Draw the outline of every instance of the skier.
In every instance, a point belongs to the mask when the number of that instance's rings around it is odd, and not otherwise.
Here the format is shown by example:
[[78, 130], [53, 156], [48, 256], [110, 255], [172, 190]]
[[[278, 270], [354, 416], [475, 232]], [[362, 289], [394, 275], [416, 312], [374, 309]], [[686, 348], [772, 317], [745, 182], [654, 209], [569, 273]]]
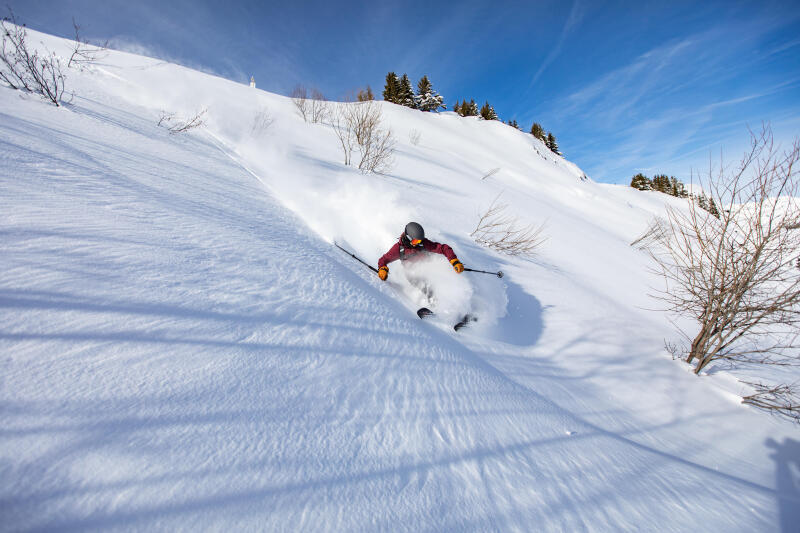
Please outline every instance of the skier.
[[[397, 241], [378, 261], [378, 275], [380, 279], [385, 281], [388, 277], [389, 269], [387, 264], [400, 258], [408, 266], [432, 253], [442, 254], [448, 259], [456, 272], [460, 274], [464, 271], [464, 267], [449, 245], [435, 242], [425, 238], [424, 230], [418, 222], [409, 222]], [[430, 300], [433, 296], [432, 291], [426, 282], [419, 276], [413, 274], [413, 269], [406, 268], [406, 276], [410, 282], [422, 290]]]
[[[421, 290], [427, 298], [430, 304], [435, 304], [433, 291], [431, 287], [420, 268], [415, 268], [415, 263], [433, 253], [444, 255], [448, 259], [456, 273], [461, 274], [465, 269], [449, 245], [435, 242], [425, 238], [424, 230], [418, 222], [409, 222], [397, 241], [378, 261], [378, 275], [381, 280], [386, 281], [389, 271], [387, 264], [398, 259], [404, 263], [404, 273], [409, 282]], [[468, 313], [461, 318], [453, 328], [457, 331], [471, 322], [477, 320], [474, 316]], [[417, 314], [421, 319], [435, 314], [425, 306], [417, 310]]]
[[443, 254], [449, 261], [456, 272], [460, 274], [464, 271], [464, 267], [449, 245], [434, 242], [426, 238], [423, 227], [418, 222], [409, 222], [397, 241], [378, 261], [378, 277], [384, 281], [388, 278], [389, 269], [387, 264], [399, 259], [403, 261], [415, 261], [427, 256], [431, 253]]

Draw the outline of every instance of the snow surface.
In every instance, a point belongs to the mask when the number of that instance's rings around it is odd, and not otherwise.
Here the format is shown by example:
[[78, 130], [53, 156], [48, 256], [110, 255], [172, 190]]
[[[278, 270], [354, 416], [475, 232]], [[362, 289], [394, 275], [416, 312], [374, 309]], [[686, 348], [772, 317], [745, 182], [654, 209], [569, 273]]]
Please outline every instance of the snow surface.
[[[672, 198], [584, 180], [578, 167], [547, 152], [537, 140], [500, 123], [420, 112], [378, 102], [398, 142], [394, 168], [388, 176], [363, 175], [343, 165], [337, 139], [327, 124], [305, 124], [289, 99], [159, 61], [114, 51], [92, 70], [68, 72], [75, 99], [63, 109], [3, 87], [0, 95], [0, 530], [38, 530], [583, 531], [800, 531], [800, 439], [796, 426], [741, 405], [736, 373], [723, 369], [700, 379], [666, 353], [663, 342], [677, 340], [675, 329], [647, 295], [658, 282], [647, 270], [647, 256], [629, 245]], [[467, 267], [505, 271], [505, 278], [452, 271], [444, 259], [429, 266], [438, 288], [440, 319], [422, 322], [413, 313], [421, 297], [394, 262], [387, 283], [330, 244], [336, 240], [373, 264], [392, 245], [409, 219], [422, 223], [431, 239], [449, 243]], [[497, 195], [523, 223], [546, 223], [547, 242], [534, 260], [511, 259], [477, 246], [468, 235]], [[162, 110], [189, 116], [207, 107], [208, 125], [184, 135], [172, 135], [156, 125]], [[456, 334], [448, 321], [467, 307], [479, 313], [479, 323]], [[63, 54], [65, 41], [33, 32], [31, 40]], [[253, 128], [264, 111], [273, 121], [265, 128]]]

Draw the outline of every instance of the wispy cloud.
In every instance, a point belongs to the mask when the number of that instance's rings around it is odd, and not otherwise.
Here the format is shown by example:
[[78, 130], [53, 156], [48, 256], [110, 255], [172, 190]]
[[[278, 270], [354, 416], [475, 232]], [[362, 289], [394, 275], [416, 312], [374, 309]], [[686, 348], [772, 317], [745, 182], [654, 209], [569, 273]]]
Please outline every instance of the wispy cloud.
[[669, 173], [686, 180], [692, 171], [708, 168], [708, 153], [726, 148], [727, 153], [736, 153], [747, 142], [747, 127], [758, 127], [762, 121], [787, 116], [796, 116], [797, 104], [793, 97], [800, 87], [800, 71], [785, 62], [785, 56], [800, 44], [800, 40], [777, 41], [772, 37], [780, 26], [773, 18], [743, 22], [738, 25], [724, 25], [682, 36], [656, 47], [601, 75], [587, 85], [548, 103], [540, 119], [556, 131], [563, 130], [575, 135], [576, 143], [561, 140], [569, 155], [592, 176], [603, 181], [623, 181], [629, 178], [632, 169]]
[[529, 89], [533, 87], [544, 72], [549, 66], [560, 54], [564, 43], [567, 37], [580, 22], [583, 16], [583, 10], [579, 0], [574, 0], [568, 17], [562, 29], [556, 44], [550, 51], [529, 83]]
[[567, 96], [559, 105], [560, 113], [569, 115], [574, 114], [594, 117], [605, 122], [614, 122], [628, 111], [637, 107], [643, 99], [650, 99], [661, 90], [665, 89], [672, 83], [670, 69], [697, 46], [698, 41], [692, 37], [661, 46], [641, 55], [629, 64], [611, 71], [587, 86]]

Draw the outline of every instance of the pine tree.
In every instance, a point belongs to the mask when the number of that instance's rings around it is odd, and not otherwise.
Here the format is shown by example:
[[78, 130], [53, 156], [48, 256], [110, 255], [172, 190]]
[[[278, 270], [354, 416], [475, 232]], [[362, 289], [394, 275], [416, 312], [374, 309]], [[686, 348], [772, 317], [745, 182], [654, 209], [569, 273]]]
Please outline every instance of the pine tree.
[[669, 177], [663, 174], [655, 175], [652, 180], [653, 189], [666, 194], [670, 194], [672, 188], [671, 183]]
[[519, 130], [520, 129], [519, 125], [515, 119], [513, 120], [509, 120], [507, 123], [508, 125], [513, 127]]
[[632, 177], [630, 186], [639, 190], [645, 191], [652, 190], [652, 183], [644, 174], [639, 173]]
[[441, 96], [433, 90], [432, 85], [426, 75], [418, 81], [418, 92], [415, 98], [416, 108], [425, 111], [435, 111], [441, 108], [447, 108], [443, 103], [443, 97]]
[[540, 140], [545, 141], [546, 139], [544, 130], [541, 125], [537, 123], [533, 123], [530, 133], [535, 137]]
[[546, 142], [545, 140], [546, 145], [554, 154], [558, 155], [562, 155], [557, 144], [555, 136], [550, 132], [547, 133]]
[[700, 194], [694, 195], [693, 196], [698, 206], [703, 209], [708, 211], [709, 209], [708, 202], [707, 198], [704, 193], [701, 192]]
[[719, 219], [721, 215], [719, 211], [713, 198], [714, 197], [710, 197], [708, 203], [708, 212], [713, 216]]
[[386, 77], [386, 82], [383, 94], [383, 100], [394, 103], [399, 103], [400, 87], [400, 81], [397, 75], [393, 72], [389, 72]]
[[414, 92], [410, 80], [405, 72], [400, 80], [400, 84], [398, 98], [398, 103], [407, 107], [416, 108]]
[[462, 104], [462, 108], [463, 116], [478, 116], [479, 112], [478, 106], [472, 98], [468, 105], [466, 101]]
[[684, 184], [673, 176], [669, 178], [670, 182], [670, 195], [680, 198], [686, 198], [687, 194]]
[[487, 100], [480, 110], [480, 116], [485, 120], [497, 120], [498, 118], [493, 108], [489, 104]]
[[462, 116], [463, 116], [462, 112], [461, 111], [461, 105], [458, 100], [457, 100], [452, 109], [455, 112]]

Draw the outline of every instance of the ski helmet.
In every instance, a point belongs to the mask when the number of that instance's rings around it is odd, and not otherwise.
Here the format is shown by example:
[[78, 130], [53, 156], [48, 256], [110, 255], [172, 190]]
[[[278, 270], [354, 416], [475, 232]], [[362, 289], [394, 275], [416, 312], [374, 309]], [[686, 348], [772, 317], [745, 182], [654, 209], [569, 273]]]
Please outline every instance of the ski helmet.
[[421, 241], [425, 236], [424, 229], [419, 223], [415, 222], [409, 222], [405, 227], [404, 234], [406, 238], [409, 242], [413, 244], [413, 241]]

